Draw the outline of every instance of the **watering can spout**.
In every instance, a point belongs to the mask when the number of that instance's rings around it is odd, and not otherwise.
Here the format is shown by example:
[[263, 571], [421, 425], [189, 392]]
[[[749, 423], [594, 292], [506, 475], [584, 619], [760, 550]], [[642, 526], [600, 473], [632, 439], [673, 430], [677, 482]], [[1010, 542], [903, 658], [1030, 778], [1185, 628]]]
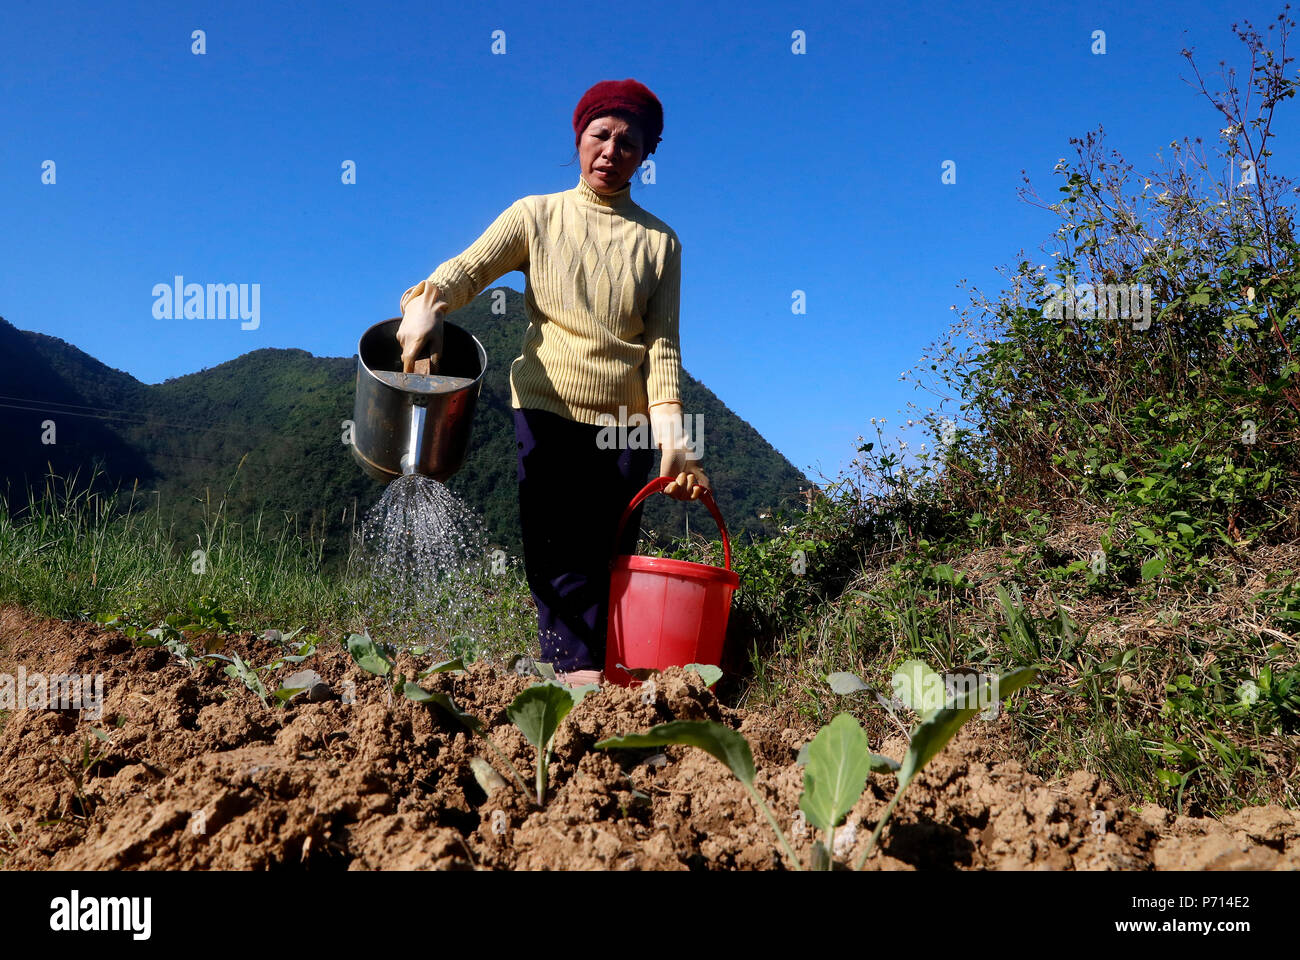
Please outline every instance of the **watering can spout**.
[[402, 458], [402, 475], [412, 475], [418, 473], [420, 454], [424, 444], [427, 420], [427, 407], [419, 404], [413, 404], [411, 408], [410, 424], [406, 452]]

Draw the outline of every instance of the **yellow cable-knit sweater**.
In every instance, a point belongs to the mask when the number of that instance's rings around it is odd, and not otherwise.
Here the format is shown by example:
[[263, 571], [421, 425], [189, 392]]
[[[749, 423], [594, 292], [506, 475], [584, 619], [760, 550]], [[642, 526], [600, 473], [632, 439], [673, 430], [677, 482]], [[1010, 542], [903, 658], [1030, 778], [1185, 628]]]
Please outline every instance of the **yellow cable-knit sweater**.
[[518, 269], [526, 273], [525, 310], [529, 321], [520, 355], [510, 366], [512, 407], [543, 409], [580, 422], [595, 424], [603, 414], [647, 414], [649, 405], [680, 400], [679, 323], [681, 244], [674, 230], [630, 199], [630, 182], [614, 195], [598, 195], [581, 177], [574, 189], [550, 194], [525, 196], [511, 204], [468, 249], [438, 266], [426, 281], [437, 286], [451, 312], [463, 307], [503, 274]]

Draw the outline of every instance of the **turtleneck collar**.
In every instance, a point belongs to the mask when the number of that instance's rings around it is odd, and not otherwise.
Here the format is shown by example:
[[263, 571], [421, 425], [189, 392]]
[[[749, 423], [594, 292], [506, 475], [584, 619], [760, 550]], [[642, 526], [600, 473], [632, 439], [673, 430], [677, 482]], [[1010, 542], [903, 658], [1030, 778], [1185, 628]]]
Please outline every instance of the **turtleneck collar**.
[[630, 196], [631, 180], [626, 183], [621, 189], [611, 195], [603, 195], [592, 189], [585, 179], [580, 175], [575, 191], [581, 200], [596, 205], [609, 208], [622, 208], [632, 203]]

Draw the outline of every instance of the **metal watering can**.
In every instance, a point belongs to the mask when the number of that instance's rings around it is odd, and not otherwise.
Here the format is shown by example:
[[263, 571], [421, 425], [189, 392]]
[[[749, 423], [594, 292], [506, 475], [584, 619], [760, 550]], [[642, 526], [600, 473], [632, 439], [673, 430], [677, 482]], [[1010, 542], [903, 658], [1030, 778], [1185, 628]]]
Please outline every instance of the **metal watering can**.
[[444, 320], [444, 349], [436, 376], [402, 373], [401, 349], [396, 337], [401, 317], [379, 322], [364, 332], [359, 340], [352, 452], [365, 473], [384, 483], [404, 474], [420, 474], [442, 482], [458, 471], [463, 464], [468, 447], [474, 413], [487, 365], [486, 353], [481, 343], [465, 329]]

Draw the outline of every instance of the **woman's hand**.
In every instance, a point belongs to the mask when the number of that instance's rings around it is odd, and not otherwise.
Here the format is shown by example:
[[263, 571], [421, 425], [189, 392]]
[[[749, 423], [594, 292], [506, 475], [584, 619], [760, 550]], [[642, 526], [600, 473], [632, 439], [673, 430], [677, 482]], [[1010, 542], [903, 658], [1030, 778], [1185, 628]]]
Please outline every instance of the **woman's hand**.
[[[664, 488], [663, 492], [668, 495], [680, 500], [697, 500], [704, 491], [711, 489], [711, 483], [700, 467], [699, 461], [689, 461], [686, 465], [686, 469], [678, 474], [674, 480]], [[670, 476], [673, 474], [661, 472], [661, 476]]]
[[416, 360], [427, 355], [430, 360], [430, 371], [435, 373], [443, 351], [443, 317], [449, 305], [441, 299], [441, 293], [435, 285], [426, 280], [406, 290], [399, 302], [403, 318], [396, 335], [402, 350], [403, 371], [409, 373], [413, 371]]
[[663, 493], [680, 500], [697, 500], [704, 491], [711, 488], [711, 483], [700, 467], [700, 461], [692, 456], [687, 444], [682, 422], [681, 405], [678, 401], [656, 405], [650, 408], [651, 427], [657, 444], [662, 451], [660, 477], [672, 477], [672, 482], [665, 486]]

